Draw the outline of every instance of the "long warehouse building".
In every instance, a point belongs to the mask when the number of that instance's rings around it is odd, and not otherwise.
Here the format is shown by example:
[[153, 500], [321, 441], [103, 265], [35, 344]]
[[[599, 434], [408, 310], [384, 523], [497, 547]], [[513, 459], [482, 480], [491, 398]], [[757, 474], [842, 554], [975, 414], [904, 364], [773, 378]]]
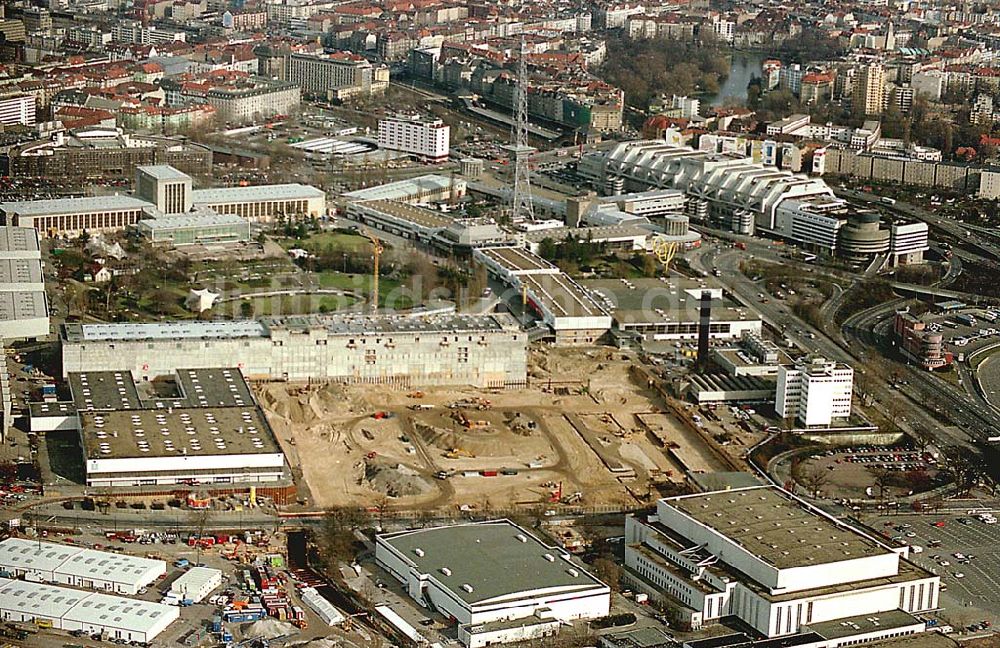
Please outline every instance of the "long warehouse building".
[[523, 302], [537, 313], [545, 325], [552, 329], [557, 344], [594, 344], [607, 334], [612, 324], [611, 314], [587, 290], [553, 264], [525, 248], [513, 246], [500, 246], [474, 249], [473, 259], [484, 265], [488, 273], [512, 288]]
[[486, 315], [382, 316], [314, 316], [283, 319], [139, 324], [65, 324], [62, 330], [63, 373], [128, 369], [137, 381], [172, 374], [178, 369], [235, 366], [248, 378], [262, 380], [317, 381], [408, 386], [429, 385], [469, 385], [491, 389], [524, 385], [527, 377], [527, 336], [509, 314]]
[[166, 573], [166, 561], [113, 553], [60, 544], [17, 538], [8, 538], [0, 543], [0, 569], [12, 576], [32, 580], [128, 595], [136, 595], [143, 588], [153, 583]]
[[179, 607], [97, 593], [93, 593], [52, 585], [0, 578], [0, 621], [49, 625], [53, 628], [69, 632], [77, 630], [90, 634], [102, 633], [109, 638], [130, 641], [150, 642], [179, 618]]
[[[266, 418], [256, 403], [243, 375], [237, 368], [181, 369], [176, 374], [177, 393], [168, 397], [143, 397], [132, 374], [126, 370], [72, 373], [67, 377], [74, 402], [34, 403], [30, 406], [30, 426], [36, 432], [62, 429], [79, 431], [83, 452], [87, 486], [94, 487], [170, 485], [179, 484], [277, 484], [290, 482], [284, 455]], [[161, 381], [160, 389], [171, 381]]]

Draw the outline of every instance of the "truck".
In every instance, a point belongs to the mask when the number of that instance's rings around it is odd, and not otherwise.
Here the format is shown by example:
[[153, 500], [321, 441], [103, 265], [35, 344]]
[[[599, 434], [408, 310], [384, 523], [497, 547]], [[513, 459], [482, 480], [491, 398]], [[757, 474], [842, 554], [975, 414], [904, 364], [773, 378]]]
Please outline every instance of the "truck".
[[972, 327], [976, 327], [976, 319], [973, 315], [969, 314], [957, 314], [954, 318], [958, 323], [967, 326]]
[[896, 204], [896, 200], [892, 198], [884, 197], [883, 196], [880, 200], [883, 204], [890, 205], [894, 205]]

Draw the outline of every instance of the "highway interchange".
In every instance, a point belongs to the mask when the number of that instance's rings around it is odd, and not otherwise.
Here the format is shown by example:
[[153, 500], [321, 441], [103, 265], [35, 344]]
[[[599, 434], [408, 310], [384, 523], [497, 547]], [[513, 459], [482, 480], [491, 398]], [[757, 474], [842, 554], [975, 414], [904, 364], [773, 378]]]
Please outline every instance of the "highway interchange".
[[[850, 364], [863, 373], [871, 352], [858, 342], [876, 342], [871, 329], [882, 330], [903, 300], [886, 303], [851, 317], [841, 329], [832, 325], [833, 315], [842, 296], [838, 290], [822, 312], [832, 324], [822, 331], [798, 319], [786, 304], [768, 293], [764, 286], [752, 281], [741, 272], [740, 263], [750, 255], [761, 260], [799, 268], [818, 277], [856, 282], [873, 274], [876, 264], [858, 275], [789, 260], [770, 242], [748, 237], [736, 237], [711, 230], [720, 237], [718, 245], [708, 239], [702, 248], [688, 256], [692, 270], [706, 274], [719, 270], [718, 280], [739, 301], [757, 310], [765, 323], [801, 349], [818, 352], [831, 359]], [[901, 378], [896, 388], [880, 380], [869, 381], [876, 406], [888, 415], [886, 404], [902, 395], [911, 401], [899, 421], [901, 429], [933, 434], [941, 445], [968, 448], [994, 434], [996, 412], [976, 389], [967, 370], [961, 387], [937, 376], [910, 366], [899, 364], [897, 370]], [[746, 245], [746, 252], [733, 248], [730, 241], [737, 239]], [[764, 292], [767, 301], [759, 297]]]

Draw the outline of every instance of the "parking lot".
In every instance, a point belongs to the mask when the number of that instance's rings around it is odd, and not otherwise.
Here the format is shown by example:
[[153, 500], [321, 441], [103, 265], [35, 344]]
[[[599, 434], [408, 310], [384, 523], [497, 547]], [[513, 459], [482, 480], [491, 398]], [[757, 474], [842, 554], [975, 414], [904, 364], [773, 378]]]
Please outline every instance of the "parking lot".
[[926, 514], [890, 516], [879, 525], [887, 535], [901, 535], [905, 542], [922, 548], [921, 553], [911, 553], [911, 558], [916, 564], [940, 576], [944, 589], [940, 599], [941, 607], [945, 608], [943, 615], [957, 630], [985, 620], [994, 625], [1000, 620], [1000, 549], [997, 542], [1000, 525], [988, 525], [971, 515], [941, 515]]

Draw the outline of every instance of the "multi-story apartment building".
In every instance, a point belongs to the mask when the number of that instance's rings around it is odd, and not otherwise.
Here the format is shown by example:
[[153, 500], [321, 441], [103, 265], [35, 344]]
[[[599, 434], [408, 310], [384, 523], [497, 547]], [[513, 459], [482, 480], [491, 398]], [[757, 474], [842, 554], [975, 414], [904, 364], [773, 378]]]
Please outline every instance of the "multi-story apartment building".
[[846, 365], [828, 360], [820, 356], [812, 355], [799, 360], [794, 366], [781, 366], [778, 372], [775, 410], [781, 418], [796, 419], [807, 427], [828, 426], [835, 420], [844, 420], [850, 417], [853, 380], [853, 369]]
[[447, 161], [449, 153], [450, 139], [450, 127], [440, 119], [426, 120], [417, 115], [401, 115], [379, 120], [378, 127], [378, 143], [380, 148], [410, 153], [428, 162], [438, 163]]
[[860, 69], [854, 83], [852, 108], [856, 114], [867, 116], [876, 116], [882, 113], [885, 103], [885, 71], [882, 65], [877, 63], [865, 66]]
[[28, 126], [33, 126], [36, 122], [36, 103], [35, 99], [32, 95], [24, 94], [19, 94], [0, 98], [0, 124], [9, 125], [18, 124]]
[[344, 100], [356, 96], [365, 96], [382, 93], [387, 89], [389, 81], [389, 69], [383, 66], [374, 66], [364, 58], [348, 52], [338, 52], [326, 55], [291, 53], [284, 59], [285, 79], [300, 86], [304, 94], [329, 100]]
[[295, 83], [259, 77], [244, 77], [229, 81], [216, 81], [212, 79], [189, 81], [167, 79], [160, 83], [166, 94], [167, 103], [173, 106], [185, 104], [193, 101], [207, 103], [215, 109], [217, 119], [224, 122], [243, 123], [280, 114], [288, 114], [299, 107], [301, 100], [301, 89]]

